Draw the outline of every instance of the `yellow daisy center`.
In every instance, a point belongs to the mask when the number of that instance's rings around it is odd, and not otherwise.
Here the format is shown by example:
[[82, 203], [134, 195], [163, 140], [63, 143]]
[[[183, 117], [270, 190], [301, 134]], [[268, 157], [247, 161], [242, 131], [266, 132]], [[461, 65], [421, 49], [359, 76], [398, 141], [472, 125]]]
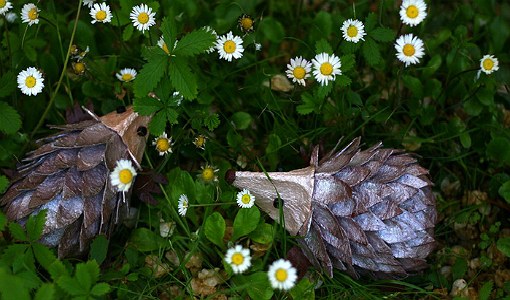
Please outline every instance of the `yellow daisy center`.
[[352, 25], [350, 25], [347, 30], [347, 35], [352, 38], [356, 37], [358, 34], [358, 28], [356, 26]]
[[6, 4], [6, 0], [0, 0], [0, 8], [3, 8]]
[[299, 66], [298, 66], [294, 68], [293, 73], [293, 74], [296, 79], [304, 79], [305, 75], [306, 75], [306, 71], [303, 67]]
[[231, 259], [233, 264], [236, 265], [241, 265], [244, 261], [244, 257], [241, 253], [237, 252], [232, 255], [232, 259]]
[[200, 135], [201, 136], [196, 137], [194, 144], [198, 147], [203, 147], [206, 141], [204, 136]]
[[213, 169], [209, 167], [205, 168], [204, 168], [202, 172], [202, 177], [204, 181], [212, 181], [214, 178], [215, 174]]
[[236, 44], [235, 42], [231, 40], [227, 40], [224, 44], [223, 47], [224, 51], [229, 54], [231, 54], [235, 52], [236, 48]]
[[414, 5], [409, 5], [406, 10], [406, 14], [409, 18], [413, 19], [417, 17], [419, 13], [419, 12], [418, 8]]
[[403, 51], [404, 55], [409, 56], [413, 56], [415, 53], [415, 49], [414, 45], [410, 44], [405, 44], [403, 48]]
[[100, 11], [97, 12], [95, 17], [97, 17], [95, 18], [99, 21], [101, 21], [105, 20], [107, 15], [105, 11], [100, 10]]
[[31, 20], [36, 20], [38, 17], [37, 9], [35, 7], [31, 9], [28, 13], [28, 18]]
[[241, 200], [244, 204], [249, 204], [251, 199], [250, 195], [248, 194], [243, 194]]
[[284, 282], [288, 277], [288, 273], [286, 269], [280, 268], [276, 270], [275, 274], [275, 278], [280, 282]]
[[160, 152], [165, 152], [169, 150], [170, 148], [170, 144], [168, 139], [166, 138], [158, 138], [156, 142], [156, 149]]
[[320, 69], [321, 74], [324, 75], [328, 76], [332, 74], [333, 70], [333, 68], [332, 64], [328, 62], [325, 62], [321, 64]]
[[484, 69], [489, 71], [493, 69], [494, 65], [494, 61], [491, 59], [488, 58], [484, 60], [482, 64]]
[[33, 88], [36, 84], [36, 78], [33, 76], [28, 76], [25, 80], [25, 85], [29, 88]]
[[119, 173], [119, 181], [124, 184], [132, 183], [131, 182], [133, 178], [133, 175], [131, 171], [127, 169], [122, 169]]
[[253, 20], [249, 18], [243, 18], [241, 21], [241, 26], [242, 26], [244, 30], [250, 30], [253, 25]]
[[78, 62], [73, 65], [73, 66], [75, 73], [79, 74], [85, 71], [85, 64], [81, 62]]
[[149, 15], [147, 13], [143, 12], [141, 12], [138, 16], [137, 18], [138, 22], [142, 24], [146, 24], [149, 20]]
[[161, 49], [162, 47], [162, 49], [166, 54], [170, 54], [170, 52], [166, 43], [163, 43]]
[[122, 74], [122, 77], [121, 77], [123, 81], [129, 81], [133, 78], [132, 74], [128, 73], [126, 73]]

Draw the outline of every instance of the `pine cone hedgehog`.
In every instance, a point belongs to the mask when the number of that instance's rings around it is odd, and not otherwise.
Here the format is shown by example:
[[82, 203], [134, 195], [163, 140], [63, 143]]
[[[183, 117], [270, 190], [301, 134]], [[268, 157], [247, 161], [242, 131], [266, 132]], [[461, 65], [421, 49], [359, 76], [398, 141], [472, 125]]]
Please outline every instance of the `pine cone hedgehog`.
[[41, 243], [58, 248], [58, 257], [77, 256], [87, 253], [91, 241], [97, 234], [110, 234], [112, 229], [129, 210], [129, 199], [136, 171], [133, 165], [137, 168], [144, 152], [148, 134], [147, 126], [151, 116], [140, 116], [131, 108], [120, 107], [115, 111], [99, 118], [87, 110], [93, 119], [78, 123], [52, 127], [61, 131], [57, 134], [39, 140], [40, 147], [32, 152], [23, 160], [24, 164], [18, 168], [19, 174], [1, 199], [0, 203], [9, 220], [16, 221], [23, 225], [29, 216], [46, 208], [47, 216]]
[[381, 142], [365, 150], [360, 150], [360, 138], [356, 138], [348, 146], [336, 153], [331, 152], [319, 162], [318, 157], [318, 146], [314, 149], [309, 167], [288, 172], [227, 172], [226, 179], [238, 188], [250, 190], [255, 196], [255, 203], [273, 219], [279, 221], [279, 198], [283, 201], [283, 220], [285, 228], [293, 235], [303, 237], [298, 239], [301, 250], [311, 264], [332, 277], [334, 268], [339, 268], [357, 279], [361, 274], [378, 278], [401, 278], [426, 268], [425, 259], [435, 246], [433, 230], [436, 220], [435, 197], [431, 190], [431, 183], [428, 178], [428, 170], [418, 165], [417, 160], [411, 155], [400, 150], [382, 148]]

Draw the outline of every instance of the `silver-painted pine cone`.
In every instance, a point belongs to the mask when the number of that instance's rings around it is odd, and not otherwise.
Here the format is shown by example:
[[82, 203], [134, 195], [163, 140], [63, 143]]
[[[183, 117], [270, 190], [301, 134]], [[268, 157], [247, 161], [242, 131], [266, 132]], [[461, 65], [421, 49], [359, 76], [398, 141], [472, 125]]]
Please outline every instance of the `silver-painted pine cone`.
[[87, 252], [91, 241], [97, 234], [110, 234], [112, 229], [129, 208], [128, 204], [132, 186], [127, 192], [119, 192], [110, 182], [110, 175], [119, 160], [129, 160], [138, 168], [146, 145], [149, 116], [140, 116], [130, 107], [98, 117], [89, 112], [94, 119], [72, 124], [52, 127], [61, 131], [56, 134], [39, 140], [40, 147], [32, 152], [23, 160], [24, 164], [18, 169], [19, 177], [15, 179], [0, 201], [8, 219], [24, 224], [30, 215], [46, 209], [47, 215], [41, 242], [49, 246], [58, 248], [58, 257], [77, 256]]
[[273, 219], [279, 221], [279, 209], [274, 204], [275, 199], [283, 199], [284, 227], [293, 235], [302, 236], [298, 240], [304, 254], [313, 265], [332, 277], [334, 268], [341, 269], [357, 279], [361, 274], [379, 278], [401, 278], [424, 269], [426, 265], [426, 258], [435, 247], [434, 230], [436, 219], [435, 197], [431, 190], [432, 184], [428, 178], [428, 170], [418, 165], [417, 160], [411, 155], [400, 150], [382, 148], [381, 142], [365, 150], [360, 150], [360, 138], [356, 138], [347, 147], [336, 153], [330, 153], [319, 162], [318, 157], [318, 146], [314, 150], [309, 167], [288, 172], [238, 172], [227, 174], [227, 180], [240, 189], [248, 188], [256, 197], [255, 203]]

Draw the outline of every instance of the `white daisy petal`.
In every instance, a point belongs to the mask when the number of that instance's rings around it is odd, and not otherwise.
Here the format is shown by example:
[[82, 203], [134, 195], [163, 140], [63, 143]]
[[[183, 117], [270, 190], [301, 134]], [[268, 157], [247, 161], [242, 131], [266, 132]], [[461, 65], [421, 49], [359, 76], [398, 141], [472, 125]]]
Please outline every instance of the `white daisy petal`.
[[112, 186], [117, 188], [117, 191], [121, 192], [125, 192], [129, 190], [137, 174], [137, 173], [132, 164], [131, 160], [119, 160], [116, 164], [115, 168], [110, 174], [110, 182]]
[[499, 62], [497, 58], [492, 55], [484, 55], [480, 61], [480, 70], [486, 74], [490, 74], [498, 70], [499, 70]]
[[287, 69], [286, 73], [288, 78], [297, 83], [303, 86], [307, 86], [306, 85], [305, 79], [310, 77], [312, 63], [301, 57], [291, 58], [290, 63], [291, 64], [287, 64]]
[[[201, 28], [208, 32], [213, 34], [216, 38], [217, 39], [218, 39], [218, 35], [216, 31], [209, 26], [205, 26]], [[206, 50], [206, 53], [211, 53], [215, 51], [216, 49], [215, 44], [213, 44], [210, 48]]]
[[297, 271], [288, 260], [280, 259], [272, 263], [268, 270], [268, 275], [271, 286], [275, 289], [289, 290], [294, 286], [297, 279]]
[[424, 45], [422, 40], [417, 37], [413, 36], [413, 34], [407, 34], [402, 36], [401, 36], [396, 40], [395, 44], [395, 48], [397, 52], [396, 55], [399, 60], [405, 63], [405, 68], [411, 64], [417, 64], [420, 58], [422, 58], [424, 54]]
[[427, 15], [427, 7], [426, 3], [422, 0], [403, 0], [403, 1], [400, 7], [400, 16], [403, 23], [412, 26], [416, 26], [424, 20]]
[[30, 96], [39, 94], [42, 90], [44, 86], [44, 79], [40, 71], [33, 67], [30, 67], [25, 70], [20, 72], [17, 77], [18, 88], [22, 91], [23, 94]]
[[155, 12], [152, 12], [152, 8], [147, 5], [142, 3], [141, 5], [134, 6], [130, 14], [130, 18], [132, 21], [134, 26], [140, 31], [144, 32], [149, 29], [153, 25], [155, 25]]
[[238, 36], [234, 36], [231, 31], [225, 35], [219, 37], [216, 42], [215, 46], [219, 53], [220, 57], [230, 62], [232, 58], [237, 59], [241, 58], [243, 54], [244, 50], [243, 45], [243, 40]]
[[31, 3], [26, 3], [22, 8], [21, 14], [21, 18], [23, 23], [28, 23], [29, 26], [40, 23], [39, 22], [39, 13], [40, 11], [35, 4]]
[[83, 0], [82, 4], [84, 5], [82, 6], [89, 6], [87, 7], [92, 8], [93, 4], [94, 6], [95, 0]]
[[248, 269], [251, 265], [250, 250], [242, 247], [241, 245], [237, 245], [233, 248], [228, 249], [225, 256], [225, 260], [233, 269], [234, 273], [238, 274], [242, 273]]
[[355, 20], [349, 19], [345, 21], [344, 21], [342, 25], [341, 30], [343, 34], [344, 39], [347, 41], [356, 43], [360, 41], [360, 40], [364, 40], [364, 37], [366, 34], [364, 30], [364, 26], [362, 22], [358, 20]]
[[181, 216], [185, 216], [188, 208], [189, 206], [189, 201], [187, 195], [183, 194], [181, 194], [179, 198], [178, 205], [178, 212]]
[[152, 143], [153, 147], [154, 145], [155, 147], [158, 152], [160, 156], [162, 156], [169, 153], [172, 153], [172, 137], [168, 138], [166, 132], [165, 132], [158, 137], [156, 137]]
[[332, 54], [332, 55], [325, 53], [321, 53], [316, 55], [312, 61], [314, 69], [313, 73], [317, 81], [323, 86], [329, 84], [329, 81], [335, 80], [336, 76], [342, 73], [340, 69], [341, 67], [341, 63], [340, 59], [336, 56]]
[[116, 77], [121, 81], [127, 82], [131, 81], [135, 79], [137, 75], [137, 71], [135, 69], [129, 68], [125, 68], [121, 70], [116, 75]]
[[106, 23], [111, 22], [112, 16], [112, 14], [110, 10], [110, 6], [105, 3], [102, 3], [98, 4], [94, 4], [90, 12], [90, 17], [91, 15], [92, 19], [91, 23], [93, 24], [97, 22]]
[[237, 204], [242, 208], [250, 208], [254, 205], [255, 199], [255, 198], [248, 189], [243, 189], [242, 191], [237, 194]]
[[7, 12], [13, 7], [11, 2], [9, 1], [4, 0], [0, 0], [0, 15], [6, 15]]

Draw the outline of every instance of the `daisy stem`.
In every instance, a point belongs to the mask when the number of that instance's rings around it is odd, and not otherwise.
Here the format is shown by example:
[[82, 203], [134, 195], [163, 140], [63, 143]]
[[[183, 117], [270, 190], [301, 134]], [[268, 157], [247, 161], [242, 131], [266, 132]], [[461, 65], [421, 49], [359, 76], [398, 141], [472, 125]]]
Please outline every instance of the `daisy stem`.
[[[45, 119], [51, 108], [62, 83], [65, 74], [67, 69], [67, 65], [69, 60], [70, 55], [70, 51], [73, 44], [81, 9], [82, 4], [82, 0], [79, 0], [77, 13], [76, 16], [75, 21], [72, 32], [64, 63], [62, 69], [57, 85], [52, 95], [46, 108], [38, 122], [36, 126], [31, 133], [28, 141], [32, 140], [35, 134], [43, 124]], [[22, 151], [23, 153], [28, 144], [28, 143], [23, 147]]]
[[216, 202], [218, 203], [214, 203], [198, 204], [189, 204], [190, 207], [200, 207], [215, 206], [228, 205], [232, 205], [236, 203], [232, 202], [229, 203], [225, 202]]

